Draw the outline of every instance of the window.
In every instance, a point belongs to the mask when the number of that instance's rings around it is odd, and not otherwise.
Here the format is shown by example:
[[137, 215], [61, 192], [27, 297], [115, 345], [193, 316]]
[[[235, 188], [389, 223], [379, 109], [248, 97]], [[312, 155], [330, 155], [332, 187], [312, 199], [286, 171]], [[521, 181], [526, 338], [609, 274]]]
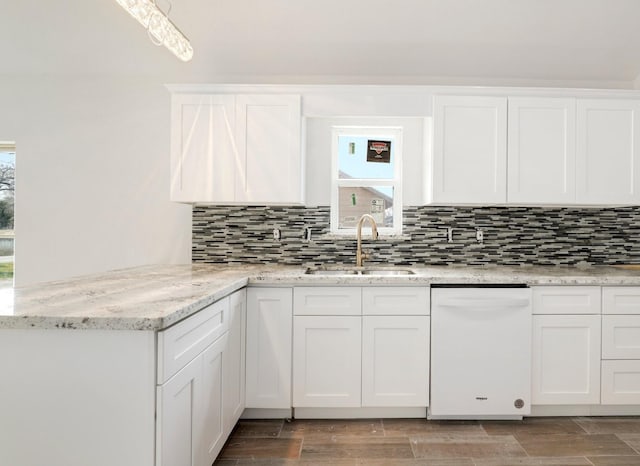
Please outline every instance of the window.
[[4, 289], [13, 287], [14, 255], [14, 197], [15, 175], [15, 144], [0, 141], [0, 295]]
[[[354, 235], [357, 223], [363, 214], [369, 214], [375, 219], [380, 235], [402, 234], [402, 199], [401, 172], [402, 132], [400, 128], [392, 127], [344, 127], [333, 127], [332, 135], [333, 139], [331, 223], [331, 233]], [[370, 228], [367, 222], [364, 227]]]

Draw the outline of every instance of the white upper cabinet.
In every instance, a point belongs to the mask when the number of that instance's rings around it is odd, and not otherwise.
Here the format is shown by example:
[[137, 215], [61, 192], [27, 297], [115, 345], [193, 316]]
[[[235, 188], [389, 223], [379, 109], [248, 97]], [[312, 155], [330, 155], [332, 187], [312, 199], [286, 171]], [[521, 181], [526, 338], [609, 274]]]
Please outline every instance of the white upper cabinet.
[[582, 204], [640, 204], [640, 113], [640, 102], [632, 100], [599, 100], [579, 99], [577, 103], [577, 114], [576, 201]]
[[234, 202], [235, 178], [233, 131], [235, 123], [235, 97], [228, 95], [196, 95], [174, 94], [172, 98], [171, 159], [171, 200], [182, 202]]
[[251, 203], [303, 203], [303, 196], [301, 146], [301, 114], [300, 95], [238, 95], [236, 102], [236, 133], [239, 175], [236, 185], [236, 201]]
[[299, 204], [303, 202], [303, 169], [301, 145], [301, 101], [299, 95], [228, 95], [174, 94], [172, 98], [171, 171], [171, 200], [181, 202], [263, 204]]
[[508, 109], [508, 192], [507, 199], [509, 203], [540, 204], [570, 204], [575, 202], [575, 99], [553, 98], [509, 98]]
[[436, 204], [463, 204], [506, 203], [506, 167], [507, 97], [451, 96], [435, 96], [434, 101], [434, 135], [432, 175], [433, 185], [432, 202]]

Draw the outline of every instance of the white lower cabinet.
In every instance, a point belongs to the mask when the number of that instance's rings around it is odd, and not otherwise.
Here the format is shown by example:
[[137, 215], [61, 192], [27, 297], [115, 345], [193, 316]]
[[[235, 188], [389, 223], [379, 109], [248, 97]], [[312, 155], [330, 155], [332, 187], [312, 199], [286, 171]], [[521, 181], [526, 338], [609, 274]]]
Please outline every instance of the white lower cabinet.
[[400, 408], [428, 406], [430, 320], [428, 287], [341, 287], [297, 287], [294, 292], [293, 406], [297, 408]]
[[266, 409], [291, 409], [291, 367], [292, 345], [292, 288], [271, 288], [249, 287], [247, 291], [246, 379], [246, 407]]
[[640, 287], [603, 287], [602, 346], [602, 375], [601, 392], [602, 404], [617, 405], [627, 405], [640, 404]]
[[229, 305], [229, 331], [225, 362], [223, 369], [224, 390], [223, 405], [223, 418], [225, 431], [230, 432], [240, 417], [245, 407], [245, 357], [246, 335], [246, 289], [242, 289], [231, 295]]
[[532, 405], [553, 405], [600, 404], [600, 349], [601, 315], [533, 315]]
[[[166, 358], [158, 360], [161, 367], [175, 367], [167, 361], [183, 361], [185, 352], [191, 353], [191, 360], [167, 380], [159, 377], [157, 391], [156, 449], [156, 466], [210, 466], [215, 460], [244, 409], [244, 370], [245, 320], [246, 305], [245, 290], [241, 290], [219, 301], [170, 328], [159, 333], [159, 354], [164, 354]], [[215, 340], [198, 353], [194, 350], [214, 336]], [[164, 370], [163, 377], [169, 372]]]
[[602, 363], [602, 404], [619, 405], [625, 405], [640, 404], [640, 360], [604, 360]]
[[224, 352], [227, 342], [227, 334], [217, 340], [164, 384], [158, 387], [157, 434], [157, 465], [162, 466], [206, 466], [211, 465], [226, 440], [222, 413]]
[[385, 407], [428, 406], [429, 371], [429, 351], [430, 321], [428, 316], [364, 316], [362, 332], [362, 407]]
[[361, 401], [361, 316], [294, 316], [293, 388], [293, 407], [360, 407]]

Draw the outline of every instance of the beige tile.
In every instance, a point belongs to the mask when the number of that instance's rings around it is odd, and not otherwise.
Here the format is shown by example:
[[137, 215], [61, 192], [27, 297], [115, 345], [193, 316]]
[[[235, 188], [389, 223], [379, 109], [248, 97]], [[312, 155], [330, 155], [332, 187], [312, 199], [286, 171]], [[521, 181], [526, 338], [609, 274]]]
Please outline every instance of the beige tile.
[[473, 460], [469, 458], [444, 458], [442, 459], [401, 459], [385, 460], [363, 459], [358, 460], [358, 466], [476, 466]]
[[416, 458], [462, 458], [513, 457], [526, 456], [525, 452], [512, 435], [497, 435], [493, 436], [481, 435], [449, 434], [435, 434], [430, 436], [410, 437], [412, 449]]
[[384, 419], [382, 423], [384, 430], [385, 436], [415, 436], [428, 435], [436, 433], [461, 433], [477, 435], [481, 435], [486, 434], [478, 421], [434, 421], [423, 419]]
[[521, 421], [482, 421], [482, 426], [489, 435], [498, 435], [522, 433], [531, 434], [584, 434], [585, 432], [573, 419], [552, 417], [546, 418], [536, 418], [526, 418]]
[[592, 466], [592, 463], [587, 459], [583, 457], [544, 458], [530, 457], [524, 458], [497, 458], [475, 459], [475, 466]]
[[301, 439], [260, 438], [240, 438], [232, 437], [227, 443], [218, 458], [225, 459], [292, 459], [299, 458], [302, 441]]
[[356, 458], [365, 459], [400, 459], [413, 458], [413, 454], [407, 437], [396, 437], [361, 438], [349, 436], [347, 437], [336, 436], [329, 438], [315, 437], [309, 438], [305, 437], [302, 448], [301, 459], [307, 460]]
[[382, 437], [384, 433], [382, 422], [381, 420], [364, 419], [366, 420], [295, 420], [285, 423], [280, 434], [280, 438], [309, 438], [322, 437], [324, 438], [336, 436], [345, 437]]
[[594, 466], [640, 466], [640, 456], [604, 456], [600, 457], [590, 457], [588, 458]]
[[601, 417], [575, 418], [575, 422], [583, 428], [587, 433], [594, 434], [606, 434], [629, 433], [640, 433], [640, 417], [634, 416], [632, 417]]
[[240, 420], [236, 426], [231, 436], [235, 438], [270, 437], [277, 437], [282, 429], [284, 420]]
[[249, 459], [245, 460], [238, 460], [237, 466], [358, 466], [358, 465], [355, 459], [339, 460], [334, 459], [324, 460], [315, 460], [311, 461], [301, 460], [271, 459], [258, 459], [254, 460]]
[[547, 435], [525, 434], [518, 433], [515, 437], [530, 456], [548, 456], [552, 457], [569, 456], [600, 456], [631, 455], [636, 454], [629, 446], [613, 434], [596, 434], [592, 435], [572, 434], [559, 434]]
[[622, 433], [615, 435], [632, 448], [638, 453], [640, 453], [640, 434], [620, 434]]
[[212, 464], [215, 466], [237, 466], [238, 464], [238, 460], [232, 459], [234, 460], [226, 459], [218, 459]]

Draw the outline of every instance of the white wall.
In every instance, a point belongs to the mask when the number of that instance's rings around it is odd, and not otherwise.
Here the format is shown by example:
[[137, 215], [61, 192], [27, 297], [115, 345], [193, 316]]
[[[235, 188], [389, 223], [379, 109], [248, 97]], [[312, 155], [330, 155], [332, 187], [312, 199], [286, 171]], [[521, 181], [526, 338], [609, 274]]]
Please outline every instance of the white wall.
[[169, 202], [169, 145], [170, 95], [161, 83], [150, 79], [96, 78], [87, 77], [72, 79], [48, 76], [0, 77], [0, 140], [16, 141], [16, 286], [153, 263], [190, 263], [191, 229], [191, 207]]

